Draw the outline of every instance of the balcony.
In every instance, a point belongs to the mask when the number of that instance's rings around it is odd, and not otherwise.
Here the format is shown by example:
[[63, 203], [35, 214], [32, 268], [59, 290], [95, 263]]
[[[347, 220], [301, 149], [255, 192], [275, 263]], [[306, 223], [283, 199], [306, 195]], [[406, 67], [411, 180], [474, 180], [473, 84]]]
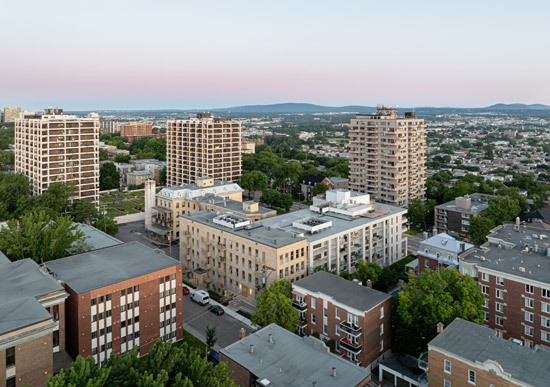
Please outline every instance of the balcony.
[[361, 329], [359, 326], [351, 324], [347, 322], [343, 322], [339, 324], [341, 329], [342, 330], [352, 336], [353, 336], [357, 337], [361, 335]]
[[304, 330], [307, 326], [307, 320], [306, 322], [305, 318], [300, 317], [299, 321], [296, 324], [297, 331], [298, 330]]
[[341, 348], [345, 348], [347, 351], [355, 354], [359, 354], [361, 352], [362, 348], [361, 344], [357, 343], [353, 343], [348, 340], [349, 339], [344, 338], [339, 341], [340, 345]]
[[418, 359], [418, 367], [423, 370], [427, 372], [428, 372], [428, 352], [423, 352]]
[[302, 311], [307, 309], [307, 303], [301, 300], [293, 300], [292, 305], [297, 309], [301, 311]]

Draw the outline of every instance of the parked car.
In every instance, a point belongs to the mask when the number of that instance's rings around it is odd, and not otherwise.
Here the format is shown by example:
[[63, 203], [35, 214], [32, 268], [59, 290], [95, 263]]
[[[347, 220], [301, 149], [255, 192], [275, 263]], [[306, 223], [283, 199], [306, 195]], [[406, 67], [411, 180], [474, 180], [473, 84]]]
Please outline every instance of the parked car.
[[191, 296], [191, 300], [203, 306], [209, 303], [210, 302], [209, 293], [204, 290], [196, 290]]
[[209, 307], [209, 310], [213, 313], [217, 315], [221, 315], [224, 314], [224, 310], [221, 306], [215, 305], [213, 305]]
[[187, 286], [183, 285], [182, 287], [182, 291], [183, 295], [188, 295], [190, 294], [190, 290]]

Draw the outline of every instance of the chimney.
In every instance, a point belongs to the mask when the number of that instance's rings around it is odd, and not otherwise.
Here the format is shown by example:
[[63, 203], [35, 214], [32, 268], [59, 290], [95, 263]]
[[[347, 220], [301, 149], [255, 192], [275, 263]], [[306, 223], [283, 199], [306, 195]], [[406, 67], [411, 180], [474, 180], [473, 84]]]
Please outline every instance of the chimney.
[[372, 282], [369, 278], [367, 281], [367, 285], [365, 285], [369, 288], [372, 288]]
[[460, 249], [460, 253], [464, 253], [465, 251], [465, 243], [463, 242], [459, 242]]
[[437, 325], [437, 334], [439, 334], [443, 332], [444, 330], [444, 324], [440, 322]]
[[243, 328], [242, 327], [239, 331], [239, 340], [244, 338], [245, 336], [246, 338], [246, 330]]
[[332, 367], [332, 371], [331, 375], [332, 377], [336, 377], [336, 367]]
[[254, 345], [252, 344], [250, 344], [249, 351], [250, 354], [253, 354], [254, 352]]
[[269, 333], [268, 338], [268, 343], [273, 343], [273, 334], [271, 333]]

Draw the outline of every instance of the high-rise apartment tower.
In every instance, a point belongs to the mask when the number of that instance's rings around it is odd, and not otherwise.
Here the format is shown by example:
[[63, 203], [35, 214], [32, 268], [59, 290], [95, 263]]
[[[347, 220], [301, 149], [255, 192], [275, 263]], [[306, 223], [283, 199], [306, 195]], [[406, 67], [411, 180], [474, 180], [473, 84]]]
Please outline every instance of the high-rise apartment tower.
[[350, 161], [349, 185], [350, 189], [371, 194], [381, 201], [389, 204], [406, 207], [411, 200], [417, 198], [424, 198], [425, 192], [425, 124], [423, 119], [416, 118], [414, 113], [405, 113], [405, 117], [398, 117], [397, 109], [378, 106], [377, 111], [371, 114], [358, 114], [351, 122], [349, 131], [351, 152]]
[[241, 140], [242, 135], [241, 122], [237, 121], [214, 118], [209, 114], [198, 114], [196, 118], [185, 120], [168, 120], [167, 125], [167, 186], [179, 186], [193, 183], [199, 178], [208, 176], [216, 180], [222, 180], [230, 182], [237, 182], [241, 174]]
[[76, 198], [87, 199], [97, 204], [99, 199], [99, 115], [95, 112], [86, 117], [80, 117], [72, 115], [64, 115], [62, 109], [46, 109], [44, 114], [28, 116], [15, 120], [15, 171], [27, 176], [31, 182], [33, 194], [41, 194], [54, 182], [63, 182], [75, 185], [77, 189]]

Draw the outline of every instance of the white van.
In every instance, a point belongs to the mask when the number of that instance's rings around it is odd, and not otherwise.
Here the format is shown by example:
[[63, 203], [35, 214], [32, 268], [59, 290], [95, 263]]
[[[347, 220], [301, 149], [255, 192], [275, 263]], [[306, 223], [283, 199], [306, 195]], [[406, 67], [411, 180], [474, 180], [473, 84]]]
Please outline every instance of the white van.
[[204, 290], [196, 290], [191, 296], [191, 300], [203, 306], [209, 303], [209, 294]]

